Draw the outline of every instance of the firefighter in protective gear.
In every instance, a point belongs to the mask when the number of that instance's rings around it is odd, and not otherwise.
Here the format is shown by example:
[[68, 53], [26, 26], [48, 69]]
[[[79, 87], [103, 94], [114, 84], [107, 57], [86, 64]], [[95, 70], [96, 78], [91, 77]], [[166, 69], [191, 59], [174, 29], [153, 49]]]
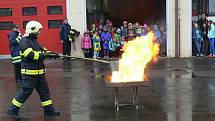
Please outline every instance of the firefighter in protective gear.
[[8, 115], [17, 120], [21, 119], [18, 115], [19, 110], [22, 106], [23, 104], [32, 93], [34, 89], [35, 88], [40, 97], [41, 103], [43, 107], [44, 111], [44, 115], [60, 115], [60, 112], [56, 111], [54, 107], [53, 106], [52, 101], [50, 95], [48, 84], [45, 77], [46, 69], [45, 71], [44, 60], [45, 58], [54, 56], [55, 57], [59, 56], [59, 55], [52, 52], [49, 52], [40, 45], [37, 40], [38, 39], [37, 37], [40, 33], [40, 28], [41, 30], [42, 26], [39, 22], [35, 21], [31, 21], [27, 23], [26, 28], [26, 32], [23, 37], [19, 44], [21, 51], [21, 60], [22, 58], [21, 64], [22, 84], [22, 90], [17, 93], [16, 97], [12, 100], [12, 104], [8, 109]]
[[20, 49], [19, 45], [21, 38], [21, 34], [19, 30], [19, 26], [17, 24], [13, 24], [12, 26], [12, 30], [8, 35], [9, 42], [11, 55], [12, 59], [12, 62], [14, 66], [14, 71], [16, 82], [20, 82], [21, 80], [21, 64]]

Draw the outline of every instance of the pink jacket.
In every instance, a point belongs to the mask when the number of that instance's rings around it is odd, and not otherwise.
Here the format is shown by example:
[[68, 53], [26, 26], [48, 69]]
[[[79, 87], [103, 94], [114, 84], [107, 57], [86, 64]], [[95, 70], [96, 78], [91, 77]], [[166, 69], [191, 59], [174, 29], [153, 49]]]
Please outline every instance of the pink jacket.
[[83, 49], [88, 49], [92, 48], [91, 39], [88, 35], [83, 37], [81, 42], [82, 48]]

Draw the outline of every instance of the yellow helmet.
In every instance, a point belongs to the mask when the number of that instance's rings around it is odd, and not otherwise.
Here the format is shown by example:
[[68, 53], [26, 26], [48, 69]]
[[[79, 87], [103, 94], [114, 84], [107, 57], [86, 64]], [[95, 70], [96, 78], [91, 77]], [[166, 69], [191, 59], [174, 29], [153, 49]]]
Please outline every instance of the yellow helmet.
[[25, 32], [28, 33], [35, 33], [39, 32], [40, 29], [44, 27], [37, 21], [30, 21], [26, 24], [26, 28]]

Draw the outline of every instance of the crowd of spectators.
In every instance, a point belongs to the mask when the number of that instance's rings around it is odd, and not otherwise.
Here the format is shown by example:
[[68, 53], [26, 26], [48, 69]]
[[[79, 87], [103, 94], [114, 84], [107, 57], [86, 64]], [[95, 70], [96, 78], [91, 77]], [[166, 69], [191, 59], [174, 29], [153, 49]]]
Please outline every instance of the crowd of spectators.
[[193, 55], [198, 57], [200, 56], [204, 56], [215, 57], [215, 49], [214, 45], [215, 41], [215, 26], [213, 21], [211, 20], [208, 21], [206, 17], [206, 14], [201, 14], [201, 15], [198, 21], [193, 21], [192, 24], [192, 32], [193, 50]]
[[105, 20], [101, 19], [96, 23], [89, 26], [88, 30], [84, 32], [84, 35], [81, 41], [82, 43], [82, 49], [84, 53], [85, 57], [89, 57], [98, 58], [102, 57], [106, 58], [113, 57], [120, 57], [122, 52], [121, 51], [122, 46], [127, 42], [132, 40], [133, 39], [138, 36], [145, 36], [150, 31], [154, 32], [156, 40], [157, 41], [155, 42], [160, 44], [160, 56], [166, 56], [166, 45], [167, 41], [166, 34], [166, 29], [164, 25], [152, 24], [153, 25], [141, 24], [139, 22], [131, 23], [127, 21], [123, 21], [121, 25], [114, 25], [114, 23], [110, 20]]

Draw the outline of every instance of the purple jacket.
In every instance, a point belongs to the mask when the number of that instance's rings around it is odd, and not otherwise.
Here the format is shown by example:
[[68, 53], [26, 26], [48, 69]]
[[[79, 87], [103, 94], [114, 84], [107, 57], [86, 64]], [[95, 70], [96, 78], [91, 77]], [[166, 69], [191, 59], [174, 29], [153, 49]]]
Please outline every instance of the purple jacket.
[[101, 37], [102, 45], [103, 49], [109, 49], [109, 42], [111, 39], [111, 34], [108, 32], [103, 32], [101, 33]]

